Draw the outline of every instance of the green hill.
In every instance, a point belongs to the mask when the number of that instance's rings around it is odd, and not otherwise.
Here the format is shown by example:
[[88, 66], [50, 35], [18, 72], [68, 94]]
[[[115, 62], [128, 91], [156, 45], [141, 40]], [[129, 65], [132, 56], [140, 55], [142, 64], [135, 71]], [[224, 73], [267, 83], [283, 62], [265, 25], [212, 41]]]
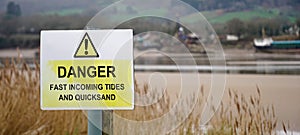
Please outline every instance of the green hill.
[[[226, 12], [221, 10], [207, 11], [201, 12], [207, 19], [210, 23], [225, 23], [228, 21], [234, 19], [232, 18], [237, 18], [244, 21], [249, 21], [253, 20], [257, 18], [263, 18], [267, 19], [280, 18], [287, 19], [291, 22], [295, 22], [298, 16], [299, 17], [300, 17], [300, 13], [297, 12], [293, 14], [289, 14], [291, 13], [287, 11], [286, 12], [282, 11], [281, 10], [276, 8], [271, 9], [267, 9], [257, 8], [253, 10], [242, 11], [228, 12]], [[182, 18], [182, 20], [187, 20], [190, 22], [195, 22], [197, 21], [195, 15], [191, 14], [193, 15], [186, 16], [185, 18]]]

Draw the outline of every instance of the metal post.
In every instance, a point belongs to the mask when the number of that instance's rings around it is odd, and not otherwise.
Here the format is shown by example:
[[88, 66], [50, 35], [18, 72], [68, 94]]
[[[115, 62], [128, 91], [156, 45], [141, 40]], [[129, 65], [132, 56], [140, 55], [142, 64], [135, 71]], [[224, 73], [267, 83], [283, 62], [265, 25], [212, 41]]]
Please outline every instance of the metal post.
[[92, 111], [88, 111], [88, 135], [113, 135], [113, 111], [106, 111], [90, 110]]
[[101, 132], [102, 124], [102, 111], [95, 110], [91, 110], [89, 111], [88, 112], [88, 135], [102, 135], [102, 130]]

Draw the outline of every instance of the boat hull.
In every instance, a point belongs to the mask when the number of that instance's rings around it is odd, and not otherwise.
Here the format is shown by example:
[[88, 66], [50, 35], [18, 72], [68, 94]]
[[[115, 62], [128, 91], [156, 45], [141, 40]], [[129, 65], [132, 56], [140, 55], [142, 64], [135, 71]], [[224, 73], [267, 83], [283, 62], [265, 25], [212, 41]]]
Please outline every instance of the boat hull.
[[263, 46], [259, 46], [255, 44], [254, 43], [254, 47], [255, 47], [257, 51], [267, 52], [274, 53], [300, 53], [300, 41], [298, 40], [294, 40], [296, 41], [275, 41], [273, 42], [269, 45]]

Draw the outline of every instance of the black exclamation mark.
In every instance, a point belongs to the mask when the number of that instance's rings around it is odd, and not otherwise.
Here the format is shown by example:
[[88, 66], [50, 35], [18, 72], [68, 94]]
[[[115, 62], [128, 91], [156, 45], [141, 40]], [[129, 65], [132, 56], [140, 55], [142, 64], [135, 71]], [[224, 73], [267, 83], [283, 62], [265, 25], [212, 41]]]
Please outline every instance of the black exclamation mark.
[[85, 39], [85, 55], [89, 54], [88, 53], [88, 39]]

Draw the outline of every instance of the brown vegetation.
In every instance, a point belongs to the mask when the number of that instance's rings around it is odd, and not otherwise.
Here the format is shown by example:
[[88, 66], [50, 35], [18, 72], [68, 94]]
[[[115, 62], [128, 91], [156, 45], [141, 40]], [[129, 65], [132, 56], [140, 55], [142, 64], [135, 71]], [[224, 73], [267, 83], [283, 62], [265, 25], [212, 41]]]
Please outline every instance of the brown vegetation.
[[[36, 64], [36, 69], [31, 69], [25, 64], [11, 63], [7, 62], [0, 70], [0, 134], [10, 135], [11, 134], [87, 134], [87, 119], [82, 111], [43, 111], [40, 109], [39, 88], [39, 64]], [[204, 88], [200, 88], [200, 97], [197, 99], [191, 98], [190, 101], [185, 101], [184, 105], [189, 106], [192, 100], [196, 100], [196, 108], [188, 115], [187, 119], [182, 119], [181, 114], [176, 112], [172, 118], [184, 121], [169, 134], [193, 134], [197, 133], [216, 134], [276, 134], [275, 129], [277, 126], [277, 120], [274, 107], [270, 105], [266, 106], [261, 103], [261, 93], [258, 87], [256, 95], [246, 97], [236, 91], [230, 90], [228, 92], [230, 99], [229, 103], [222, 103], [219, 108], [210, 108], [214, 110], [218, 109], [212, 120], [204, 127], [200, 127], [200, 114], [199, 110], [208, 99], [205, 98]], [[115, 111], [116, 114], [124, 118], [136, 121], [145, 121], [161, 117], [171, 109], [172, 103], [167, 93], [164, 93], [164, 96], [156, 103], [145, 107], [136, 106], [134, 111]], [[147, 129], [138, 129], [138, 127], [131, 127], [127, 124], [119, 124], [116, 121], [114, 127], [119, 127], [114, 130], [115, 134], [123, 134], [127, 132], [132, 134], [140, 132], [147, 134], [153, 133], [154, 130], [167, 125], [156, 125]], [[143, 88], [138, 88], [136, 83], [136, 93], [145, 94], [150, 90], [146, 84]], [[283, 130], [287, 133], [289, 127], [282, 123]], [[150, 100], [154, 98], [159, 98], [159, 95], [155, 94], [148, 97]]]
[[[31, 134], [74, 134], [79, 134], [86, 133], [87, 125], [87, 120], [82, 111], [42, 111], [40, 108], [39, 86], [40, 88], [39, 79], [39, 67], [35, 70], [31, 70], [26, 64], [16, 64], [7, 62], [4, 68], [0, 68], [0, 135]], [[37, 68], [40, 65], [36, 64]]]

